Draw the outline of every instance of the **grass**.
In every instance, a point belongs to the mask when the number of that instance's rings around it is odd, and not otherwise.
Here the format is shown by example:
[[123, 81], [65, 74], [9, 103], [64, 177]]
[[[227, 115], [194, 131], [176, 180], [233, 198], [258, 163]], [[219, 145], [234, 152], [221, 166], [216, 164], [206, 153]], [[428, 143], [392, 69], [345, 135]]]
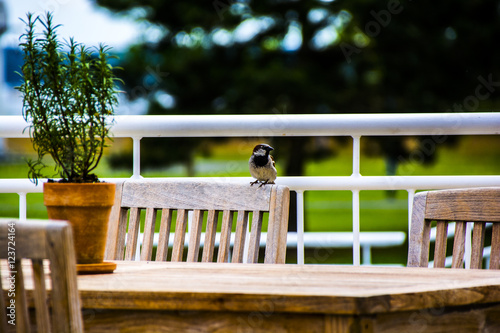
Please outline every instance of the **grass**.
[[[500, 136], [461, 137], [455, 145], [443, 145], [438, 148], [435, 164], [421, 164], [418, 152], [398, 166], [397, 175], [500, 175]], [[408, 231], [407, 191], [398, 191], [391, 193], [384, 191], [360, 191], [360, 231]], [[352, 195], [350, 191], [306, 191], [305, 196], [305, 231], [352, 231]], [[229, 140], [228, 142], [212, 147], [212, 154], [211, 158], [196, 156], [195, 167], [197, 176], [220, 177], [231, 177], [248, 176], [248, 152], [255, 143], [249, 140]], [[352, 144], [337, 145], [336, 156], [306, 165], [306, 176], [349, 176], [352, 172]], [[323, 250], [306, 252], [306, 262], [321, 262], [352, 263], [352, 250]], [[398, 248], [378, 249], [371, 250], [373, 263], [389, 263], [402, 264], [406, 263], [407, 243]], [[362, 154], [360, 173], [365, 176], [385, 176], [385, 162], [382, 157], [370, 154]], [[10, 163], [0, 163], [0, 173], [3, 178], [25, 178], [27, 173], [26, 164], [19, 158], [14, 158]], [[19, 198], [17, 194], [0, 194], [0, 216], [18, 216], [18, 202]], [[28, 202], [28, 218], [47, 218], [41, 194], [29, 194], [27, 198]], [[142, 175], [146, 177], [166, 177], [185, 176], [185, 170], [181, 165], [168, 168], [155, 170], [143, 170]], [[111, 170], [105, 160], [96, 172], [102, 177], [131, 177], [130, 170]], [[361, 149], [365, 152], [371, 148], [369, 140], [361, 139]], [[278, 174], [282, 174], [283, 166], [277, 161]], [[123, 148], [124, 142], [117, 140], [116, 145]], [[294, 252], [289, 252], [290, 261], [294, 261]], [[432, 148], [429, 144], [420, 153]], [[19, 141], [17, 145], [27, 145]]]

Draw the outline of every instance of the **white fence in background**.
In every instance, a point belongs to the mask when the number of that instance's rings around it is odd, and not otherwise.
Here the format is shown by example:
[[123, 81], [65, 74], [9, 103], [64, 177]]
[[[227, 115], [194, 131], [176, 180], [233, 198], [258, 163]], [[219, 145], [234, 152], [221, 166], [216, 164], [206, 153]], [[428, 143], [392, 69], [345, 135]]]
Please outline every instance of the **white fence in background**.
[[[406, 190], [408, 194], [408, 221], [410, 222], [413, 198], [416, 190], [467, 187], [500, 186], [500, 176], [361, 176], [360, 171], [360, 137], [365, 136], [393, 136], [424, 135], [429, 136], [420, 149], [414, 152], [409, 161], [419, 162], [423, 155], [434, 149], [436, 145], [446, 140], [448, 135], [500, 135], [500, 113], [435, 113], [431, 114], [349, 114], [293, 115], [282, 114], [266, 115], [154, 116], [116, 116], [112, 131], [114, 137], [133, 138], [133, 178], [140, 178], [140, 140], [145, 137], [267, 137], [290, 136], [350, 136], [353, 140], [352, 176], [298, 177], [278, 177], [277, 183], [289, 186], [293, 190], [297, 192], [297, 238], [298, 264], [304, 264], [304, 191], [317, 190], [352, 190], [353, 250], [353, 265], [360, 265], [360, 247], [359, 192], [365, 190]], [[26, 218], [26, 193], [42, 192], [42, 185], [36, 186], [26, 179], [0, 179], [0, 193], [18, 193], [20, 197], [20, 218]], [[0, 116], [0, 138], [28, 138], [28, 131], [24, 131], [26, 124], [21, 116]], [[239, 177], [225, 178], [215, 177], [214, 181], [248, 182], [251, 178]]]

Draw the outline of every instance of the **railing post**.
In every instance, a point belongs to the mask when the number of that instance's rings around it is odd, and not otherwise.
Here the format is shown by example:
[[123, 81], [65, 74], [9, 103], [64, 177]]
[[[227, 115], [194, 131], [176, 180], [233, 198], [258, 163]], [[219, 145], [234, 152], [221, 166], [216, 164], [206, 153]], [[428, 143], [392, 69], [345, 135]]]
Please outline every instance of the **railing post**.
[[22, 220], [26, 220], [27, 216], [27, 204], [26, 195], [28, 195], [24, 192], [20, 192], [19, 194], [18, 192], [19, 198], [19, 219]]
[[353, 227], [353, 265], [358, 266], [360, 265], [360, 231], [359, 212], [360, 208], [359, 203], [359, 190], [352, 190], [352, 205]]
[[[359, 194], [359, 190], [352, 190], [352, 199], [353, 235], [353, 265], [358, 266], [360, 265], [360, 215]], [[361, 176], [360, 171], [360, 136], [352, 136], [353, 140], [353, 171], [351, 177], [356, 178]]]
[[415, 193], [415, 189], [407, 189], [408, 195], [408, 236], [409, 238], [411, 228], [412, 214], [413, 204]]
[[363, 261], [362, 259], [363, 265], [371, 265], [371, 246], [367, 245], [364, 245], [362, 249], [363, 257]]
[[142, 138], [140, 137], [133, 137], [133, 174], [131, 178], [135, 179], [139, 179], [142, 178], [140, 174], [140, 142]]
[[353, 140], [353, 168], [352, 177], [356, 177], [360, 176], [360, 136], [352, 136]]
[[297, 264], [304, 264], [304, 207], [304, 198], [302, 190], [296, 190], [296, 198], [297, 208], [296, 206], [297, 214]]

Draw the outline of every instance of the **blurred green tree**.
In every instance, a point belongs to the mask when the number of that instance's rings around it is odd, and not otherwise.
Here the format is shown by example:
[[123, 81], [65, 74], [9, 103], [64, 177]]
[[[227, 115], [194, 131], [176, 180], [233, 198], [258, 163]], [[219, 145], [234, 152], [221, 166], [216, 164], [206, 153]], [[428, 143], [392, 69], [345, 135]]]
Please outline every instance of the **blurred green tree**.
[[[278, 0], [256, 1], [244, 0], [176, 1], [138, 0], [97, 0], [98, 4], [120, 13], [133, 16], [144, 22], [145, 38], [130, 48], [121, 65], [129, 99], [146, 98], [149, 102], [148, 114], [226, 114], [424, 112], [486, 111], [497, 108], [500, 84], [500, 45], [500, 3], [495, 0], [474, 1], [464, 0], [431, 2], [386, 0], [337, 0], [333, 1], [305, 0]], [[301, 175], [307, 159], [319, 156], [309, 138], [274, 139], [287, 175]], [[168, 162], [191, 161], [193, 150], [199, 145], [200, 140], [178, 138], [168, 149], [179, 147], [176, 153], [164, 154], [161, 160]], [[394, 141], [378, 138], [379, 142], [390, 163], [397, 163], [399, 157], [407, 153], [404, 149], [394, 149]]]
[[[434, 2], [386, 0], [274, 0], [252, 1], [248, 0], [172, 1], [144, 0], [96, 0], [99, 5], [143, 21], [145, 29], [145, 38], [132, 47], [122, 58], [127, 92], [130, 99], [144, 98], [148, 100], [148, 114], [231, 114], [429, 112], [485, 111], [498, 109], [500, 81], [500, 3], [496, 0], [452, 0]], [[275, 157], [284, 164], [285, 175], [303, 175], [306, 160], [328, 155], [329, 151], [313, 137], [270, 138], [276, 148]], [[143, 166], [184, 162], [191, 171], [193, 152], [201, 146], [202, 140], [190, 138], [171, 138], [168, 143], [168, 152], [158, 153], [166, 142], [148, 138], [142, 149]], [[412, 157], [399, 140], [388, 138], [372, 138], [386, 158], [388, 173], [395, 173], [398, 164]], [[439, 136], [421, 139], [422, 147], [417, 155], [421, 163], [432, 161], [437, 145], [455, 140]], [[295, 201], [292, 197], [290, 211], [290, 230], [295, 229]]]

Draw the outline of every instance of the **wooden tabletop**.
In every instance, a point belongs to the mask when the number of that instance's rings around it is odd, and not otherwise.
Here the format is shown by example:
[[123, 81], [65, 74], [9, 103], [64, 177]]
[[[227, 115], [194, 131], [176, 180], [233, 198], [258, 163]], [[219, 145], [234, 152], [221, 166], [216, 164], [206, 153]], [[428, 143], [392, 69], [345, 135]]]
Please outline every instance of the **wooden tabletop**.
[[191, 310], [227, 311], [262, 311], [263, 305], [268, 304], [275, 312], [289, 312], [360, 315], [413, 310], [425, 308], [500, 302], [500, 271], [390, 267], [365, 267], [322, 265], [290, 265], [187, 263], [157, 262], [131, 262], [117, 261], [117, 268], [113, 274], [87, 275], [77, 276], [83, 308], [106, 309]]

